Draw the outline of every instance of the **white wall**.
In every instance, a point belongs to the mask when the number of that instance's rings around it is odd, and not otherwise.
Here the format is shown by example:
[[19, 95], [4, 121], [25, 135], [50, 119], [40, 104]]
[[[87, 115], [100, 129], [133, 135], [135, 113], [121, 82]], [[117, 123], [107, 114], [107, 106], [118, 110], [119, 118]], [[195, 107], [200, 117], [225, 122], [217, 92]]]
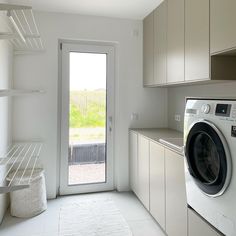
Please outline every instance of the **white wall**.
[[[13, 58], [12, 45], [6, 40], [0, 40], [0, 89], [7, 89], [11, 87], [12, 79], [12, 70]], [[7, 98], [0, 98], [0, 155], [2, 155], [6, 152], [7, 148], [11, 142], [11, 99]], [[6, 194], [0, 194], [0, 224], [2, 220], [7, 207], [9, 202], [8, 195]], [[6, 22], [6, 14], [1, 12], [0, 15], [0, 31], [5, 33], [8, 29], [8, 26]], [[7, 168], [3, 166], [0, 166], [0, 183], [6, 175]], [[2, 3], [7, 1], [1, 1]]]
[[[168, 91], [168, 115], [169, 127], [176, 129], [180, 131], [183, 131], [184, 116], [185, 102], [185, 97], [221, 97], [219, 98], [226, 97], [232, 97], [236, 98], [236, 80], [235, 82], [231, 82], [214, 84], [201, 85], [187, 86], [182, 86], [174, 88], [170, 88]], [[175, 114], [180, 114], [181, 116], [181, 122], [177, 122], [173, 119]]]
[[[4, 98], [6, 97], [1, 98], [0, 96], [0, 155], [2, 155], [7, 152], [6, 151], [11, 141], [11, 102], [9, 98]], [[7, 41], [0, 41], [0, 89], [6, 89], [10, 87], [12, 78], [12, 49], [11, 45], [9, 45]], [[0, 194], [0, 224], [1, 222], [4, 214], [8, 205], [8, 198], [7, 194]], [[2, 182], [3, 178], [4, 177], [6, 173], [6, 169], [4, 166], [0, 166], [0, 182]]]
[[[46, 50], [44, 54], [18, 56], [15, 58], [14, 71], [15, 78], [14, 83], [16, 87], [45, 89], [47, 94], [34, 97], [17, 99], [14, 105], [13, 125], [14, 129], [13, 136], [17, 139], [24, 139], [39, 138], [43, 139], [45, 143], [42, 158], [46, 172], [48, 197], [52, 198], [56, 196], [56, 169], [58, 161], [57, 148], [57, 114], [58, 64], [58, 39], [82, 39], [115, 42], [118, 44], [118, 51], [116, 73], [116, 112], [115, 123], [116, 127], [115, 132], [115, 157], [116, 183], [119, 190], [129, 190], [128, 165], [128, 129], [130, 126], [137, 127], [154, 127], [167, 125], [167, 89], [142, 89], [142, 21], [137, 21], [116, 19], [100, 17], [95, 17], [66, 14], [37, 12], [36, 17], [45, 45]], [[132, 123], [130, 119], [132, 111], [139, 113], [139, 120]], [[139, 32], [137, 36], [134, 30]]]

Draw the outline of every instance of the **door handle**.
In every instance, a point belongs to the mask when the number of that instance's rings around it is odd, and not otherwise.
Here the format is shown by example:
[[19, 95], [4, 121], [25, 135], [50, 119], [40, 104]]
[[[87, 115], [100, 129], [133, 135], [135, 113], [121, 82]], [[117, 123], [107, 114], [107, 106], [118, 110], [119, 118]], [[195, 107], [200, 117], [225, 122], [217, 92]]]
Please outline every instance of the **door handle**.
[[108, 126], [109, 132], [112, 132], [112, 116], [109, 116], [108, 119], [108, 123], [109, 121]]

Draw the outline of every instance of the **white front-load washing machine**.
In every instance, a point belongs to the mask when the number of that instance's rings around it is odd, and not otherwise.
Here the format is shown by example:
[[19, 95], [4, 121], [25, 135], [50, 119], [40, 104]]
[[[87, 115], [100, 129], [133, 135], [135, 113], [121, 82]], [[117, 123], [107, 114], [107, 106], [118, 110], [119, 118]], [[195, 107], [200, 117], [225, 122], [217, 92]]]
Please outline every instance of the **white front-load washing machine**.
[[236, 99], [215, 99], [193, 98], [187, 98], [186, 103], [184, 123], [185, 172], [187, 197], [188, 205], [191, 207], [222, 233], [228, 236], [236, 236]]

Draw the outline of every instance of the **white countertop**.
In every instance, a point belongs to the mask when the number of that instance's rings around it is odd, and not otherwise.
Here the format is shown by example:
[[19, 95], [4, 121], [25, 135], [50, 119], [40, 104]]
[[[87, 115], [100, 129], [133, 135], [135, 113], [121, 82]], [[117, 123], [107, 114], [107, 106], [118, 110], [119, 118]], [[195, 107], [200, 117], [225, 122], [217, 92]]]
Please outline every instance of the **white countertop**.
[[132, 131], [144, 136], [152, 141], [157, 142], [162, 145], [182, 155], [183, 155], [183, 133], [172, 129], [166, 128], [143, 128], [139, 129], [129, 129]]

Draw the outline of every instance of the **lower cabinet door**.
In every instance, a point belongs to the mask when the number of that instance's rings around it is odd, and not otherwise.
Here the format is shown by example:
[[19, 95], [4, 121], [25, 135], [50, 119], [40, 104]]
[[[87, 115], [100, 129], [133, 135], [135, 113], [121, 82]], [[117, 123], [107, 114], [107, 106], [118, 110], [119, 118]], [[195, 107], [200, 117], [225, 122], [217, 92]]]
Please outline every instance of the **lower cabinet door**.
[[188, 209], [188, 236], [220, 236], [221, 234], [219, 233], [210, 225], [195, 212], [191, 209]]
[[164, 147], [158, 144], [151, 141], [150, 142], [150, 212], [151, 214], [164, 230], [165, 230], [165, 156]]
[[183, 156], [169, 150], [165, 148], [165, 156], [166, 174], [165, 172], [166, 180], [166, 232], [168, 236], [187, 236], [187, 201], [186, 196], [185, 179], [184, 164], [184, 160]]
[[149, 211], [149, 140], [146, 138], [140, 135], [138, 137], [138, 196], [140, 200]]
[[138, 134], [134, 132], [130, 131], [129, 134], [129, 155], [130, 161], [129, 159], [130, 169], [130, 186], [133, 192], [137, 195], [138, 195]]

